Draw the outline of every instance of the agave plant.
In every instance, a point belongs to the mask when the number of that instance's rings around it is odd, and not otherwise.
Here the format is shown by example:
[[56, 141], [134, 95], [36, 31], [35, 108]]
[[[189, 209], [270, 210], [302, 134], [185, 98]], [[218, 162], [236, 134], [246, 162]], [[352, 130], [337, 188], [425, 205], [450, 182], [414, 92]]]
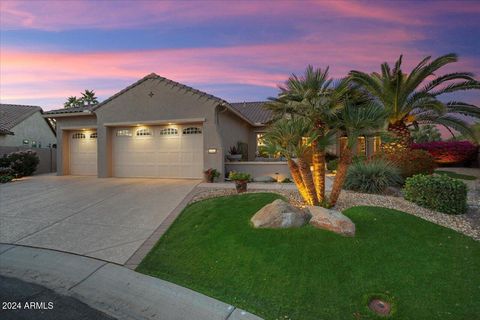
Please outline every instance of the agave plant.
[[480, 118], [480, 108], [468, 103], [457, 101], [442, 102], [439, 98], [445, 94], [459, 91], [480, 89], [480, 82], [474, 79], [474, 75], [469, 72], [456, 72], [437, 76], [438, 71], [444, 66], [458, 61], [457, 54], [447, 54], [432, 60], [430, 56], [425, 58], [407, 75], [402, 69], [402, 55], [396, 62], [393, 69], [386, 62], [381, 65], [381, 73], [368, 74], [360, 71], [351, 71], [349, 75], [350, 80], [359, 85], [388, 112], [388, 130], [397, 137], [396, 147], [405, 148], [411, 143], [409, 126], [420, 124], [437, 124], [470, 136], [474, 135], [467, 122], [458, 116], [461, 115]]

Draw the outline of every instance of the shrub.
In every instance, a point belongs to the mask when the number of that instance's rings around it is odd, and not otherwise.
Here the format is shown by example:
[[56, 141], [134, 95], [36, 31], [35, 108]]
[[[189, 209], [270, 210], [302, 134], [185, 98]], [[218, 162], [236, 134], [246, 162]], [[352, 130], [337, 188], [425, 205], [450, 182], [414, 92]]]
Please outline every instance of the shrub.
[[220, 176], [220, 172], [215, 169], [211, 168], [208, 169], [204, 171], [205, 177], [208, 183], [209, 182], [214, 182], [214, 180]]
[[344, 187], [346, 189], [368, 193], [381, 193], [385, 191], [387, 187], [394, 185], [400, 184], [402, 180], [399, 169], [388, 161], [381, 159], [373, 159], [366, 162], [358, 161], [352, 164], [348, 170]]
[[282, 183], [292, 183], [292, 180], [289, 178], [288, 177], [284, 178], [281, 182]]
[[405, 179], [414, 175], [419, 174], [432, 174], [437, 166], [435, 162], [433, 157], [427, 152], [422, 150], [408, 150], [400, 152], [390, 153], [377, 156], [383, 158], [391, 162], [395, 166], [399, 168], [401, 176]]
[[12, 169], [15, 176], [19, 177], [32, 175], [35, 171], [39, 163], [39, 159], [35, 151], [28, 150], [26, 151], [20, 151], [11, 153], [3, 156], [0, 162], [0, 166], [5, 167], [9, 167]]
[[416, 144], [412, 144], [411, 147], [413, 149], [419, 149], [427, 151], [434, 159], [437, 163], [442, 164], [452, 164], [465, 162], [472, 159], [475, 155], [478, 149], [479, 148], [469, 141], [435, 141], [437, 142], [432, 142]]
[[445, 175], [435, 176], [437, 175], [424, 175], [420, 174], [407, 179], [405, 184], [404, 191], [405, 199], [424, 207], [448, 214], [461, 214], [466, 212], [467, 208], [467, 187], [465, 183], [459, 180], [451, 178]]
[[338, 159], [334, 159], [327, 162], [327, 170], [332, 171], [337, 170], [338, 164]]
[[6, 183], [12, 181], [14, 177], [14, 173], [12, 169], [9, 167], [0, 167], [0, 183]]
[[231, 180], [238, 181], [247, 181], [251, 180], [251, 178], [250, 174], [246, 173], [239, 172], [233, 171], [231, 171], [229, 175], [229, 179]]

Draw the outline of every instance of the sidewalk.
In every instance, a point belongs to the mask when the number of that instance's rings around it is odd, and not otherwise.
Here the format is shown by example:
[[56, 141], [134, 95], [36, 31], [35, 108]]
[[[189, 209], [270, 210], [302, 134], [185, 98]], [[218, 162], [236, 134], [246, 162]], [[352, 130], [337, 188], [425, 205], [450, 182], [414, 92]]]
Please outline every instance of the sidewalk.
[[4, 244], [0, 244], [0, 275], [16, 278], [44, 286], [61, 294], [75, 298], [94, 308], [118, 319], [145, 319], [178, 320], [182, 319], [209, 320], [261, 320], [261, 318], [230, 305], [178, 285], [132, 271], [122, 266], [105, 261], [78, 255], [52, 250]]

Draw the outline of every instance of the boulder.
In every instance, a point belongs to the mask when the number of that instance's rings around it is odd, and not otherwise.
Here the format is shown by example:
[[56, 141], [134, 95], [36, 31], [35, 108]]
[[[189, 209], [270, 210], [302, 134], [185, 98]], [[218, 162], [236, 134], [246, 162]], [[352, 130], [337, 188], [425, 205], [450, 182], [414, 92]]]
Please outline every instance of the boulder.
[[263, 183], [276, 182], [276, 181], [273, 177], [269, 176], [259, 176], [254, 178], [254, 182], [261, 182]]
[[282, 200], [278, 199], [260, 209], [250, 220], [255, 228], [282, 228], [299, 227], [307, 223], [310, 217], [308, 213], [293, 206]]
[[353, 222], [347, 217], [338, 211], [317, 206], [308, 206], [307, 209], [311, 215], [310, 224], [315, 227], [318, 228], [332, 231], [341, 235], [353, 237], [355, 234], [355, 226]]

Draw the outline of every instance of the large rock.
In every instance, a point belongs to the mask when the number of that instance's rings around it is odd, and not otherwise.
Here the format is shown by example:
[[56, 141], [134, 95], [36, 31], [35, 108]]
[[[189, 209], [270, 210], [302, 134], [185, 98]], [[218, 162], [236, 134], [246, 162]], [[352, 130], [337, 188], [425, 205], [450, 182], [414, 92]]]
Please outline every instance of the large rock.
[[310, 217], [309, 214], [304, 211], [294, 207], [283, 200], [278, 199], [265, 206], [256, 213], [250, 220], [255, 228], [282, 228], [299, 227], [307, 223]]
[[321, 207], [315, 206], [309, 206], [307, 209], [311, 215], [310, 224], [315, 227], [322, 229], [329, 230], [342, 235], [347, 236], [353, 237], [355, 234], [355, 226], [353, 222], [347, 217], [338, 211]]

